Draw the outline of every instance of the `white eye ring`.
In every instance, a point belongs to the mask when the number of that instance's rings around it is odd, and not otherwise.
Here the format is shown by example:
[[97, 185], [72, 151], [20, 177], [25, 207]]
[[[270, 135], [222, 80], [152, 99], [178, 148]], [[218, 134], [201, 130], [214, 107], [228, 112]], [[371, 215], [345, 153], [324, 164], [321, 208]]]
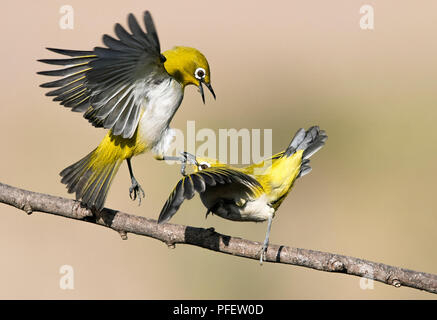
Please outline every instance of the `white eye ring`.
[[205, 79], [206, 73], [205, 69], [204, 69], [200, 67], [196, 69], [194, 74], [195, 76], [195, 78], [199, 79], [197, 80], [202, 80], [204, 77]]
[[206, 166], [208, 168], [212, 166], [207, 162], [201, 162], [201, 164], [200, 162], [198, 166], [199, 170], [207, 169], [203, 166]]

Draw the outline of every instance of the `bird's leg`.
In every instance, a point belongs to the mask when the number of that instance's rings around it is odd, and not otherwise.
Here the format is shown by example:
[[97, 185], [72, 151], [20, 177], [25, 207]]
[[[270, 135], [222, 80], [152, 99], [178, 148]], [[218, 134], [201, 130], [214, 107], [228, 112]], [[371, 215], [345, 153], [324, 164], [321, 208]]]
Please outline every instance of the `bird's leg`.
[[181, 162], [181, 174], [184, 176], [186, 176], [186, 172], [185, 172], [187, 160], [187, 158], [182, 156], [183, 157], [173, 156], [166, 156], [164, 155], [160, 157], [159, 156], [158, 160], [171, 161], [177, 161]]
[[264, 261], [266, 257], [265, 256], [267, 249], [269, 241], [269, 238], [271, 227], [273, 217], [271, 214], [268, 219], [268, 223], [266, 235], [261, 251], [260, 256], [260, 262], [261, 266], [263, 263], [263, 259]]
[[181, 157], [184, 159], [182, 160], [181, 161], [181, 168], [180, 170], [182, 171], [180, 171], [183, 176], [184, 176], [188, 175], [186, 174], [186, 170], [187, 158], [185, 157]]
[[128, 158], [126, 160], [127, 162], [130, 175], [131, 179], [131, 185], [129, 189], [129, 194], [130, 198], [134, 201], [138, 198], [139, 202], [139, 206], [141, 203], [141, 198], [145, 198], [145, 194], [139, 183], [137, 181], [134, 176], [131, 164], [131, 160], [132, 159]]
[[187, 159], [185, 157], [169, 156], [161, 156], [163, 157], [159, 160], [172, 161], [180, 161], [181, 163], [181, 174], [184, 176], [186, 176], [186, 171], [185, 173]]
[[183, 157], [171, 156], [166, 156], [164, 155], [156, 158], [157, 160], [170, 161], [179, 161], [183, 162], [184, 160], [184, 158]]
[[184, 177], [185, 176], [187, 175], [186, 170], [186, 166], [188, 162], [191, 164], [195, 164], [195, 157], [190, 154], [189, 154], [185, 152], [181, 152], [182, 156], [181, 157], [175, 156], [167, 156], [163, 155], [159, 157], [157, 157], [158, 160], [177, 161], [181, 162], [181, 173]]

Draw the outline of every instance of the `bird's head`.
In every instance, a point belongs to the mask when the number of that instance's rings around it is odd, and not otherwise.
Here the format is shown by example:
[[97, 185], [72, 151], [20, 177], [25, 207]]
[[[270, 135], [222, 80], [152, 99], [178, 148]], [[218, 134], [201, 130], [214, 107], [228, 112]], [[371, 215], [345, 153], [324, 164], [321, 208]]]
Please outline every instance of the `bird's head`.
[[226, 165], [222, 163], [215, 159], [203, 157], [197, 157], [187, 152], [181, 152], [182, 155], [185, 160], [185, 163], [191, 167], [194, 173], [195, 172], [196, 172], [204, 170], [211, 167], [217, 167], [224, 166]]
[[188, 85], [194, 85], [198, 87], [204, 103], [205, 103], [204, 91], [202, 85], [205, 85], [209, 90], [215, 99], [215, 94], [211, 85], [210, 78], [210, 70], [208, 62], [204, 55], [196, 49], [188, 47], [176, 47], [163, 53], [166, 59], [164, 66], [167, 72], [180, 83], [184, 87]]

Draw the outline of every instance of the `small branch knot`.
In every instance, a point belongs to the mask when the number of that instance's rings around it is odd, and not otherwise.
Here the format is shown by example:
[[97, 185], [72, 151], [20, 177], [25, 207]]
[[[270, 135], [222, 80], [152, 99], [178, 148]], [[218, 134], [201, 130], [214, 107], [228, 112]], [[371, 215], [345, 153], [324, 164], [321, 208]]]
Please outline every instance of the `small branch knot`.
[[175, 249], [176, 248], [176, 244], [173, 242], [166, 242], [167, 247], [170, 249]]
[[127, 232], [123, 230], [118, 230], [119, 235], [120, 235], [122, 240], [128, 240]]
[[393, 275], [391, 274], [388, 278], [387, 283], [392, 285], [397, 288], [401, 287], [401, 283], [400, 280]]
[[29, 215], [31, 215], [33, 212], [33, 210], [29, 203], [26, 202], [22, 209], [24, 211]]
[[345, 270], [346, 269], [344, 263], [336, 259], [331, 259], [329, 262], [330, 269], [335, 272], [340, 272]]
[[77, 217], [83, 219], [87, 217], [93, 217], [93, 215], [92, 211], [84, 207], [82, 207], [81, 202], [77, 201], [75, 201], [73, 206], [72, 207], [72, 211], [71, 211], [74, 217]]
[[213, 227], [211, 227], [205, 230], [205, 236], [209, 237], [210, 236], [214, 234], [215, 232], [215, 228]]
[[397, 288], [401, 287], [401, 283], [400, 280], [399, 280], [395, 278], [391, 281], [391, 283], [392, 285]]

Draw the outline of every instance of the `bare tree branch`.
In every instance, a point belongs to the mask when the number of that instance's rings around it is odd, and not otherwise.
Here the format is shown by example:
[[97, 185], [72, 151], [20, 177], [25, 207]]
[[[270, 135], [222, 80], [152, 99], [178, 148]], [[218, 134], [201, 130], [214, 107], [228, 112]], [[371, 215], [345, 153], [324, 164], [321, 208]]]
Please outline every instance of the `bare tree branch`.
[[[127, 233], [132, 233], [157, 239], [172, 247], [178, 244], [188, 244], [223, 253], [230, 254], [246, 258], [258, 260], [262, 247], [262, 243], [247, 240], [217, 233], [212, 228], [206, 229], [166, 223], [159, 226], [155, 220], [129, 214], [106, 208], [100, 213], [96, 214], [81, 206], [80, 202], [64, 198], [24, 190], [0, 183], [0, 202], [13, 206], [30, 214], [37, 211], [89, 222], [110, 228], [120, 233], [122, 239], [127, 239]], [[330, 253], [270, 244], [266, 254], [266, 261], [271, 262], [288, 264], [310, 268], [322, 271], [343, 273], [371, 279], [397, 287], [405, 286], [426, 291], [432, 293], [437, 293], [437, 275], [409, 270], [347, 256]]]

